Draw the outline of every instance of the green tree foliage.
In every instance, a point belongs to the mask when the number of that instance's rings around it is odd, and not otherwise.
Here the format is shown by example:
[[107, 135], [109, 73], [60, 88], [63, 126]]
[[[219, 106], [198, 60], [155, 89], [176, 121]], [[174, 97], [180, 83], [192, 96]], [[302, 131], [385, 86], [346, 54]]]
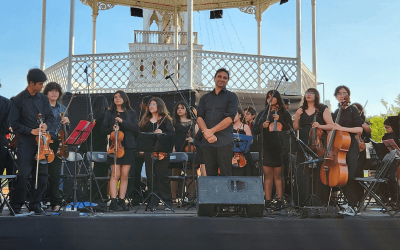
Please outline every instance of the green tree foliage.
[[369, 118], [370, 123], [371, 133], [371, 138], [376, 142], [381, 142], [381, 140], [383, 136], [386, 132], [384, 128], [384, 124], [383, 124], [385, 119], [384, 117], [376, 116]]

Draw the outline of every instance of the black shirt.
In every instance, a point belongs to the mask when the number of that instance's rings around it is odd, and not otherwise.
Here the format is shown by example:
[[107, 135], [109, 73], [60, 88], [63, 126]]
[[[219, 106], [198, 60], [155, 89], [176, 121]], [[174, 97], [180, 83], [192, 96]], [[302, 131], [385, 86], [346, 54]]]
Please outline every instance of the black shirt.
[[[236, 116], [238, 105], [238, 98], [236, 94], [227, 90], [226, 87], [220, 91], [218, 95], [215, 93], [215, 89], [201, 97], [197, 110], [197, 115], [202, 118], [205, 122], [206, 126], [210, 129], [214, 127], [227, 117], [231, 118], [233, 122], [235, 116]], [[232, 132], [233, 126], [231, 123], [229, 126], [222, 130], [216, 133], [217, 141], [211, 144], [206, 140], [202, 140], [202, 146], [209, 146], [218, 147], [226, 145], [233, 142]]]
[[[311, 127], [311, 126], [314, 121], [315, 113], [308, 115], [305, 110], [304, 111], [300, 116], [299, 124], [300, 126], [299, 134], [299, 138], [306, 144], [308, 145], [309, 139], [309, 134]], [[323, 114], [327, 106], [323, 105], [319, 108], [319, 110], [316, 117], [316, 122], [317, 122], [322, 125], [326, 125], [326, 124], [323, 118]]]
[[11, 99], [12, 103], [11, 107], [10, 120], [10, 124], [14, 132], [27, 135], [30, 135], [32, 130], [38, 128], [40, 123], [38, 119], [38, 113], [41, 113], [43, 122], [48, 125], [53, 123], [55, 119], [52, 109], [49, 102], [48, 97], [40, 93], [36, 93], [35, 95], [31, 96], [27, 89], [26, 89]]
[[[363, 122], [356, 107], [352, 105], [349, 106], [349, 107], [343, 110], [338, 123], [340, 126], [345, 127], [351, 128], [356, 127], [362, 127]], [[339, 109], [337, 109], [333, 115], [333, 120], [335, 121], [339, 111]], [[356, 135], [353, 133], [348, 133], [352, 136]]]
[[11, 101], [8, 99], [0, 95], [0, 136], [3, 136], [7, 134], [9, 130], [9, 117], [11, 106]]
[[[161, 133], [170, 134], [175, 134], [174, 128], [170, 120], [166, 118], [163, 121], [159, 126], [158, 128], [163, 132]], [[149, 120], [148, 122], [141, 127], [140, 128], [140, 132], [154, 132], [157, 128], [158, 123], [153, 123]]]
[[185, 141], [188, 136], [189, 133], [188, 133], [192, 128], [192, 121], [188, 121], [186, 122], [179, 122], [174, 125], [176, 135], [174, 140], [175, 150], [177, 152], [183, 152], [184, 150]]

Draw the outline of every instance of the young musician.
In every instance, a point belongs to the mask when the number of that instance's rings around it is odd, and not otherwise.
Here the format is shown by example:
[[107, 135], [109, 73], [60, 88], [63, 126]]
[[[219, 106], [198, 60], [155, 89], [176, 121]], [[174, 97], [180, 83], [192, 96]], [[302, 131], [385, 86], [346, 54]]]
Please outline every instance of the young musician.
[[[296, 111], [293, 124], [294, 130], [299, 130], [299, 139], [303, 141], [307, 145], [311, 145], [310, 136], [310, 130], [313, 128], [317, 128], [321, 129], [325, 132], [321, 140], [324, 148], [326, 148], [326, 131], [332, 130], [333, 124], [332, 116], [326, 105], [320, 103], [320, 95], [316, 88], [309, 88], [305, 93], [302, 106]], [[306, 200], [313, 191], [316, 195], [318, 199], [314, 200], [315, 204], [313, 205], [321, 205], [320, 202], [325, 203], [327, 202], [329, 195], [329, 190], [321, 181], [319, 176], [320, 168], [323, 162], [319, 162], [315, 171], [312, 173], [309, 164], [303, 165], [297, 169], [296, 177], [299, 196], [298, 205], [303, 205]], [[298, 152], [298, 162], [300, 163], [307, 160], [301, 151]], [[311, 191], [312, 184], [310, 175], [313, 174], [313, 182], [314, 190]]]
[[[371, 130], [370, 126], [366, 123], [365, 111], [363, 106], [361, 104], [357, 103], [352, 103], [353, 106], [357, 108], [358, 111], [363, 122], [362, 125], [363, 131], [360, 135], [359, 133], [358, 139], [359, 145], [363, 145], [364, 149], [362, 151], [360, 147], [360, 150], [357, 168], [355, 173], [355, 177], [364, 177], [364, 168], [366, 161], [366, 150], [365, 143], [369, 142], [369, 141], [371, 137]], [[360, 185], [356, 185], [355, 187], [358, 201], [361, 202], [361, 200], [364, 194], [364, 188]]]
[[255, 109], [254, 108], [249, 106], [250, 107], [245, 108], [244, 110], [246, 123], [250, 128], [252, 132], [253, 136], [253, 140], [250, 146], [250, 152], [258, 152], [259, 150], [259, 136], [255, 134], [253, 130], [254, 128], [255, 119], [257, 114]]
[[226, 86], [229, 80], [229, 73], [226, 69], [222, 68], [218, 69], [214, 77], [215, 86], [214, 90], [202, 96], [199, 102], [198, 109], [198, 124], [203, 134], [204, 139], [202, 141], [205, 165], [206, 166], [207, 176], [216, 176], [218, 173], [218, 167], [219, 167], [223, 176], [232, 176], [232, 170], [233, 143], [232, 130], [233, 128], [232, 123], [236, 114], [238, 106], [238, 98], [236, 94], [227, 90]]
[[[234, 138], [238, 134], [248, 135], [251, 136], [252, 134], [250, 127], [246, 124], [244, 123], [245, 119], [245, 114], [242, 109], [238, 107], [236, 117], [235, 115], [233, 126], [233, 134]], [[256, 171], [255, 169], [255, 165], [251, 156], [250, 151], [249, 151], [245, 153], [244, 154], [246, 161], [246, 163], [245, 168], [234, 168], [233, 170], [234, 174], [232, 175], [248, 176], [252, 176]], [[235, 161], [235, 156], [233, 162], [233, 166], [238, 165], [237, 160], [237, 158]]]
[[[342, 112], [339, 122], [333, 124], [333, 130], [348, 132], [351, 137], [351, 144], [346, 156], [346, 160], [348, 167], [348, 182], [342, 189], [343, 192], [348, 201], [348, 205], [343, 207], [346, 209], [341, 213], [351, 216], [355, 216], [355, 209], [357, 205], [358, 200], [357, 199], [356, 187], [359, 183], [352, 179], [354, 178], [358, 163], [359, 151], [359, 145], [355, 137], [355, 133], [362, 133], [363, 131], [362, 126], [363, 122], [356, 107], [352, 105], [348, 105]], [[339, 103], [339, 104], [344, 102], [346, 96], [350, 96], [350, 90], [347, 86], [341, 85], [336, 88], [334, 94]], [[337, 108], [333, 115], [333, 120], [335, 121], [339, 111]]]
[[[171, 186], [168, 176], [169, 155], [167, 153], [163, 158], [163, 155], [159, 154], [155, 157], [159, 157], [153, 162], [153, 170], [152, 167], [152, 153], [145, 152], [144, 155], [146, 169], [147, 181], [149, 189], [154, 191], [168, 206], [172, 207]], [[148, 108], [142, 118], [139, 124], [141, 132], [149, 132], [169, 134], [175, 134], [169, 113], [164, 102], [161, 98], [155, 97], [150, 99]], [[154, 194], [149, 202], [150, 209], [154, 211], [157, 208], [159, 201]], [[152, 188], [152, 173], [154, 173], [153, 178], [153, 182], [154, 186]], [[164, 210], [170, 210], [167, 206]]]
[[[117, 158], [115, 163], [114, 157], [107, 156], [107, 164], [111, 164], [110, 194], [111, 202], [109, 209], [115, 211], [128, 211], [129, 209], [125, 204], [125, 198], [128, 182], [128, 176], [131, 164], [134, 162], [134, 151], [136, 147], [136, 140], [134, 135], [139, 129], [136, 111], [132, 110], [129, 99], [125, 92], [119, 90], [115, 92], [111, 106], [105, 115], [102, 127], [102, 132], [105, 134], [110, 134], [116, 131], [121, 131], [124, 135], [121, 143], [124, 148], [125, 152], [121, 158]], [[118, 191], [117, 189], [118, 181], [120, 181], [119, 188], [119, 200], [116, 199]], [[110, 145], [114, 143], [110, 141]], [[115, 145], [116, 148], [119, 145]]]
[[[133, 184], [131, 180], [128, 184], [129, 188], [130, 191], [132, 186], [133, 188], [133, 200], [132, 202], [133, 206], [138, 205], [140, 204], [142, 196], [141, 195], [141, 177], [142, 169], [144, 161], [143, 155], [138, 152], [135, 153], [135, 158], [134, 167], [130, 169], [131, 174], [133, 177]], [[142, 97], [141, 104], [140, 103], [141, 109], [139, 115], [139, 120], [142, 120], [141, 119], [145, 113], [148, 107], [149, 102], [153, 96], [149, 95]]]
[[[292, 120], [290, 115], [284, 106], [282, 98], [279, 92], [271, 90], [266, 94], [266, 109], [257, 116], [256, 123], [260, 125], [254, 126], [254, 134], [261, 134], [261, 130], [263, 129], [263, 164], [264, 178], [265, 204], [267, 208], [272, 206], [272, 202], [271, 204], [273, 183], [275, 180], [275, 185], [278, 198], [277, 204], [275, 205], [275, 209], [281, 209], [283, 204], [282, 169], [284, 165], [285, 152], [283, 143], [277, 131], [270, 131], [269, 126], [274, 124], [275, 121], [282, 124], [282, 131], [288, 131], [292, 125]], [[272, 99], [271, 105], [267, 105]], [[272, 98], [273, 93], [274, 93], [274, 97]], [[269, 116], [267, 116], [269, 112]]]
[[[388, 176], [389, 182], [387, 186], [389, 188], [385, 190], [384, 186], [383, 184], [380, 188], [384, 189], [384, 191], [388, 190], [389, 194], [389, 198], [390, 197], [392, 201], [396, 200], [396, 195], [398, 194], [400, 181], [396, 181], [396, 173], [399, 173], [398, 172], [399, 167], [395, 159], [389, 167], [389, 171]], [[389, 118], [385, 119], [384, 123], [384, 127], [386, 131], [386, 132], [382, 138], [382, 141], [385, 140], [393, 139], [396, 144], [398, 145], [398, 135], [396, 131], [398, 131], [398, 126], [396, 126], [399, 122], [399, 118], [396, 116], [390, 116]]]
[[[27, 195], [29, 176], [32, 175], [29, 209], [37, 215], [45, 215], [45, 211], [41, 207], [42, 195], [46, 188], [48, 177], [48, 168], [47, 164], [39, 164], [38, 179], [37, 190], [35, 187], [37, 161], [35, 160], [35, 156], [38, 150], [38, 146], [35, 139], [39, 134], [39, 130], [45, 134], [47, 130], [47, 124], [52, 124], [55, 119], [47, 96], [40, 93], [47, 78], [45, 74], [42, 70], [36, 68], [28, 70], [27, 79], [28, 84], [27, 88], [16, 96], [12, 98], [12, 102], [10, 116], [10, 124], [14, 132], [19, 134], [19, 139], [17, 147], [17, 158], [18, 172], [12, 193], [12, 197], [11, 206], [16, 214], [23, 214], [21, 208], [25, 201]], [[39, 112], [42, 116], [43, 123], [41, 126], [38, 117]]]
[[[59, 101], [63, 94], [61, 86], [55, 82], [51, 82], [46, 85], [44, 89], [43, 94], [47, 96], [49, 100], [55, 119], [53, 123], [49, 123], [48, 126], [49, 133], [53, 142], [50, 147], [56, 155], [59, 148], [58, 132], [59, 132], [63, 129], [61, 124], [65, 124], [67, 127], [67, 132], [69, 129], [70, 120], [65, 116], [61, 120], [60, 113], [65, 113], [66, 107], [62, 105]], [[48, 191], [51, 207], [53, 211], [60, 211], [62, 203], [62, 198], [59, 189], [60, 178], [62, 162], [61, 158], [55, 156], [54, 161], [48, 164], [49, 167], [48, 171], [49, 175], [48, 179], [49, 183]]]
[[[191, 118], [190, 112], [187, 111], [185, 104], [182, 100], [175, 105], [173, 117], [173, 124], [175, 131], [176, 135], [174, 143], [174, 148], [175, 152], [185, 152], [185, 148], [188, 144], [188, 141], [192, 146], [193, 140], [192, 136], [193, 130], [193, 122]], [[177, 197], [178, 185], [177, 181], [172, 181], [171, 183], [172, 197], [174, 201]], [[179, 163], [179, 168], [175, 168], [176, 165], [172, 166], [172, 175], [180, 175], [182, 165]], [[198, 130], [195, 125], [195, 132]]]

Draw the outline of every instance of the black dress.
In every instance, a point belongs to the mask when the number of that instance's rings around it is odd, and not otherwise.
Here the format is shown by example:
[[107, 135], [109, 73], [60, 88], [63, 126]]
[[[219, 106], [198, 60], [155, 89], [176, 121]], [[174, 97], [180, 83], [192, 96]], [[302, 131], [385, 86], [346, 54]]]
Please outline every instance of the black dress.
[[[258, 126], [254, 126], [254, 134], [261, 134], [261, 129], [263, 129], [263, 166], [274, 167], [280, 167], [284, 166], [288, 159], [285, 148], [285, 143], [282, 138], [281, 133], [277, 131], [271, 131], [267, 128], [263, 128], [263, 123], [266, 119], [268, 113], [268, 109], [266, 112], [262, 111], [256, 118], [256, 124], [260, 124]], [[279, 121], [282, 125], [282, 131], [287, 131], [292, 125], [292, 120], [290, 115], [288, 111], [281, 108], [276, 112], [279, 116]], [[271, 112], [268, 119], [272, 124], [274, 121], [273, 116], [274, 112]], [[259, 122], [260, 118], [263, 121]], [[264, 113], [263, 117], [260, 116]]]
[[[170, 180], [168, 176], [168, 166], [170, 161], [168, 153], [165, 158], [161, 160], [157, 160], [153, 161], [152, 153], [146, 152], [144, 155], [145, 165], [146, 169], [147, 183], [149, 190], [157, 194], [164, 202], [170, 206], [172, 206], [172, 197]], [[158, 127], [163, 133], [168, 134], [175, 134], [173, 126], [169, 119], [164, 119], [162, 123]], [[140, 128], [140, 132], [154, 132], [157, 128], [158, 123], [153, 123], [149, 121]], [[153, 195], [149, 203], [150, 208], [153, 208], [154, 206], [158, 206], [159, 201], [157, 197]]]
[[[307, 205], [314, 205], [319, 206], [327, 203], [329, 198], [329, 187], [323, 184], [319, 176], [321, 166], [323, 162], [318, 162], [316, 168], [313, 168], [314, 166], [310, 164], [298, 166], [295, 170], [296, 175], [294, 189], [296, 200], [295, 198], [295, 203], [300, 206]], [[309, 133], [312, 127], [312, 123], [314, 122], [315, 113], [308, 115], [305, 111], [300, 115], [299, 126], [300, 124], [299, 135], [299, 139], [309, 146]], [[323, 113], [327, 107], [323, 104], [319, 109], [316, 118], [316, 122], [322, 125], [326, 125], [326, 124], [323, 118]], [[297, 162], [300, 163], [306, 161], [306, 159], [302, 150], [299, 150], [297, 154]], [[310, 200], [310, 199], [307, 200], [312, 192], [317, 196], [317, 199]], [[327, 133], [324, 130], [324, 136], [322, 141], [326, 148], [326, 137]]]
[[175, 151], [178, 152], [184, 152], [184, 146], [188, 145], [185, 143], [188, 136], [188, 131], [192, 129], [192, 121], [188, 121], [186, 122], [180, 122], [174, 125], [176, 136], [174, 141]]
[[[359, 150], [359, 145], [355, 137], [355, 133], [349, 133], [351, 137], [351, 144], [346, 156], [346, 160], [348, 167], [348, 181], [346, 185], [342, 189], [348, 201], [348, 205], [353, 207], [357, 206], [358, 199], [356, 191], [359, 184], [357, 181], [353, 180], [357, 169], [358, 164]], [[359, 114], [358, 109], [351, 105], [349, 107], [343, 110], [338, 124], [344, 127], [351, 128], [358, 127], [362, 127], [363, 122]], [[333, 115], [333, 120], [335, 121], [339, 111], [338, 108]]]
[[[123, 121], [119, 126], [120, 131], [124, 133], [124, 138], [121, 143], [124, 148], [125, 152], [122, 158], [116, 158], [116, 164], [121, 165], [134, 165], [134, 156], [135, 152], [134, 152], [136, 144], [135, 141], [134, 132], [138, 130], [138, 124], [136, 114], [136, 112], [132, 110], [129, 110], [124, 112], [119, 112], [120, 116]], [[111, 133], [113, 130], [113, 126], [115, 123], [116, 111], [110, 111], [110, 110], [106, 112], [105, 118], [103, 124], [103, 132], [107, 133]], [[106, 163], [109, 164], [114, 164], [114, 158], [109, 156], [108, 155]], [[111, 145], [113, 141], [109, 140], [109, 145]]]

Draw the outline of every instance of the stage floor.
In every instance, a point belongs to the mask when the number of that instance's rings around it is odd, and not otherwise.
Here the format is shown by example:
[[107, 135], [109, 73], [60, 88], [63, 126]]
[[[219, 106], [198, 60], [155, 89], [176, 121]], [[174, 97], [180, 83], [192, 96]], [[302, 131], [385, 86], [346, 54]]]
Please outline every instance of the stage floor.
[[195, 208], [183, 209], [175, 208], [175, 212], [161, 210], [165, 207], [161, 206], [153, 213], [142, 208], [136, 213], [132, 211], [114, 213], [110, 212], [89, 214], [77, 217], [55, 216], [50, 213], [46, 216], [32, 216], [12, 217], [6, 209], [0, 216], [1, 229], [0, 238], [0, 249], [187, 249], [246, 249], [259, 247], [271, 249], [371, 249], [397, 249], [400, 244], [400, 214], [392, 218], [388, 214], [380, 212], [378, 207], [372, 206], [355, 217], [342, 217], [334, 219], [320, 219], [308, 218], [302, 219], [297, 213], [286, 210], [269, 213], [265, 212], [263, 218], [245, 218], [236, 216], [228, 217], [198, 217]]

